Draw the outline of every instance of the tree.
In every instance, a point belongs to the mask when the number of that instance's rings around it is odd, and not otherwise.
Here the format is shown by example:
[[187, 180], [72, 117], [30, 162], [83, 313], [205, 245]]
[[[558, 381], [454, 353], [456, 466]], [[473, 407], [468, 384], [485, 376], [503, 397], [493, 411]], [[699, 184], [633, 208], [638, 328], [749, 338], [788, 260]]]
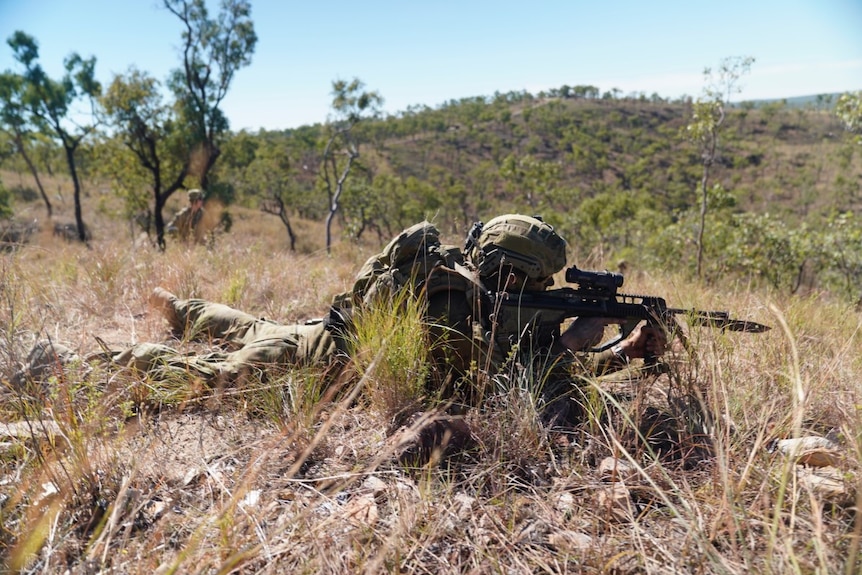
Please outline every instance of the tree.
[[13, 214], [11, 203], [11, 195], [0, 180], [0, 220], [10, 218]]
[[697, 249], [696, 273], [698, 278], [702, 277], [705, 228], [708, 208], [709, 184], [712, 166], [719, 156], [719, 135], [726, 117], [726, 111], [732, 95], [741, 92], [738, 83], [741, 77], [749, 72], [751, 66], [754, 61], [754, 57], [730, 57], [722, 60], [717, 71], [707, 67], [704, 71], [705, 85], [703, 96], [693, 103], [691, 119], [685, 128], [687, 138], [697, 146], [700, 153], [702, 172], [700, 187], [700, 214], [696, 245]]
[[0, 75], [0, 125], [4, 126], [11, 135], [15, 150], [24, 160], [34, 179], [45, 204], [48, 218], [53, 216], [53, 208], [49, 198], [43, 187], [38, 171], [28, 151], [28, 141], [31, 137], [29, 125], [27, 107], [24, 102], [24, 92], [25, 82], [22, 76], [7, 71]]
[[295, 178], [291, 171], [290, 161], [286, 148], [282, 142], [262, 140], [256, 151], [254, 159], [249, 165], [246, 171], [246, 179], [249, 184], [255, 186], [261, 195], [261, 210], [266, 213], [277, 216], [284, 226], [288, 236], [289, 246], [290, 251], [295, 251], [297, 237], [290, 220], [292, 206], [296, 197]]
[[163, 102], [159, 82], [144, 72], [131, 68], [126, 75], [116, 75], [101, 101], [109, 122], [117, 129], [117, 137], [137, 162], [105, 162], [126, 194], [127, 206], [137, 211], [142, 201], [136, 194], [136, 186], [138, 182], [146, 181], [152, 192], [157, 243], [160, 249], [165, 249], [163, 208], [168, 198], [182, 186], [190, 168], [191, 157], [187, 152], [191, 138], [177, 119], [175, 109]]
[[375, 117], [379, 114], [384, 99], [375, 91], [370, 92], [364, 91], [364, 83], [355, 77], [352, 81], [336, 80], [332, 83], [333, 100], [331, 106], [335, 114], [327, 123], [328, 135], [324, 148], [322, 159], [322, 178], [328, 201], [329, 210], [326, 220], [326, 252], [331, 253], [331, 225], [340, 207], [340, 201], [348, 178], [355, 163], [360, 157], [360, 145], [354, 135], [353, 130], [362, 120]]
[[500, 176], [516, 194], [520, 194], [525, 197], [531, 210], [535, 211], [539, 207], [543, 208], [547, 206], [555, 188], [559, 184], [560, 168], [559, 163], [541, 161], [529, 155], [519, 158], [511, 154], [504, 158], [500, 167]]
[[[164, 0], [164, 6], [183, 22], [182, 68], [171, 72], [168, 84], [175, 97], [174, 103], [163, 103], [159, 82], [148, 75], [133, 68], [124, 76], [116, 76], [102, 103], [113, 125], [118, 128], [121, 140], [147, 174], [153, 197], [153, 213], [159, 249], [165, 249], [165, 225], [163, 209], [170, 197], [190, 180], [206, 189], [209, 184], [208, 175], [220, 154], [219, 144], [230, 126], [219, 106], [229, 90], [236, 71], [250, 63], [257, 39], [250, 16], [250, 3], [245, 0], [223, 0], [220, 13], [215, 19], [210, 18], [203, 0]], [[131, 168], [118, 166], [114, 176], [129, 183], [136, 177]], [[130, 196], [132, 206], [138, 203]]]
[[165, 8], [179, 18], [185, 28], [182, 34], [182, 67], [172, 72], [168, 85], [176, 96], [181, 121], [186, 124], [191, 133], [192, 148], [189, 153], [190, 170], [204, 188], [209, 187], [208, 175], [220, 154], [219, 142], [230, 126], [220, 107], [238, 70], [250, 64], [257, 40], [250, 14], [252, 6], [248, 0], [222, 0], [220, 13], [216, 19], [210, 18], [204, 0], [164, 0]]
[[835, 113], [844, 125], [847, 131], [856, 134], [856, 139], [858, 143], [862, 144], [862, 90], [855, 92], [849, 92], [841, 95], [838, 100], [835, 109]]
[[82, 214], [80, 198], [81, 188], [76, 161], [76, 153], [83, 139], [95, 129], [95, 123], [78, 124], [79, 118], [73, 119], [69, 116], [75, 105], [82, 102], [89, 104], [91, 118], [95, 115], [95, 102], [101, 91], [101, 86], [94, 78], [95, 58], [84, 59], [74, 52], [64, 60], [65, 74], [59, 82], [49, 78], [38, 63], [38, 45], [32, 37], [17, 30], [8, 41], [16, 60], [24, 67], [22, 103], [28, 110], [35, 125], [59, 141], [63, 147], [74, 190], [75, 217], [79, 241], [86, 242], [88, 237]]

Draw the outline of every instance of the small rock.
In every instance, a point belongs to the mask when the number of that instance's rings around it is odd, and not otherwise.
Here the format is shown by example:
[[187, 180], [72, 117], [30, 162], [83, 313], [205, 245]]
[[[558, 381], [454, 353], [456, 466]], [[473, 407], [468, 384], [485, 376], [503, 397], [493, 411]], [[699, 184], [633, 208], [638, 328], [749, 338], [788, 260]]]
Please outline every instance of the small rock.
[[375, 496], [387, 490], [388, 486], [384, 481], [373, 475], [369, 475], [363, 482], [362, 487], [371, 492]]
[[373, 526], [379, 520], [379, 510], [373, 495], [369, 494], [365, 494], [350, 500], [344, 508], [344, 513], [348, 520], [360, 526]]
[[554, 532], [548, 535], [548, 543], [559, 551], [568, 552], [583, 551], [589, 548], [593, 542], [592, 538], [588, 535], [576, 531], [565, 530]]
[[201, 474], [201, 470], [193, 467], [188, 469], [182, 480], [182, 486], [187, 487], [198, 478]]
[[796, 469], [797, 478], [802, 486], [821, 498], [839, 504], [848, 504], [853, 502], [855, 495], [848, 486], [841, 471], [833, 467], [824, 466], [815, 469], [800, 467]]
[[463, 520], [471, 516], [473, 511], [473, 507], [476, 501], [475, 498], [460, 492], [454, 495], [454, 500], [455, 504], [453, 510], [458, 518]]
[[555, 500], [554, 505], [555, 509], [565, 514], [571, 513], [574, 509], [574, 497], [571, 493], [567, 492], [563, 492], [558, 495]]
[[59, 426], [54, 420], [41, 420], [37, 421], [21, 421], [9, 423], [0, 423], [0, 436], [24, 439], [34, 437], [51, 436], [60, 435], [60, 430]]
[[168, 504], [162, 501], [157, 501], [153, 500], [147, 505], [144, 510], [146, 516], [151, 524], [161, 518], [168, 509], [169, 508]]
[[636, 470], [629, 462], [613, 457], [606, 457], [600, 463], [598, 469], [601, 480], [609, 482], [625, 481], [631, 479], [636, 476]]
[[253, 507], [257, 505], [260, 499], [261, 494], [261, 490], [250, 490], [239, 504], [240, 507]]
[[816, 436], [807, 436], [798, 438], [776, 440], [770, 447], [770, 451], [777, 451], [788, 457], [794, 458], [797, 464], [815, 467], [835, 466], [840, 460], [839, 446], [828, 438]]
[[620, 523], [629, 521], [635, 516], [635, 511], [628, 488], [623, 483], [617, 482], [601, 488], [598, 492], [597, 499], [598, 513], [610, 522], [615, 522]]

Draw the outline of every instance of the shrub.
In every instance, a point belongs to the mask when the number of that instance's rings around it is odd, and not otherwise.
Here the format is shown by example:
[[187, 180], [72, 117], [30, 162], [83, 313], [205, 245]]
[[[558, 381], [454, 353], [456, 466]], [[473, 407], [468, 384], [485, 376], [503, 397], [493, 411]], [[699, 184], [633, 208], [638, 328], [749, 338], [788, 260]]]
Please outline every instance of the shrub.
[[0, 218], [6, 219], [12, 216], [13, 212], [11, 204], [12, 200], [10, 191], [5, 188], [0, 181]]
[[353, 337], [351, 357], [355, 358], [358, 371], [366, 380], [367, 397], [372, 408], [388, 418], [394, 418], [420, 403], [425, 391], [425, 384], [430, 372], [428, 339], [424, 321], [424, 307], [419, 300], [409, 297], [405, 290], [396, 296], [392, 306], [378, 305], [360, 310], [354, 318], [355, 328]]

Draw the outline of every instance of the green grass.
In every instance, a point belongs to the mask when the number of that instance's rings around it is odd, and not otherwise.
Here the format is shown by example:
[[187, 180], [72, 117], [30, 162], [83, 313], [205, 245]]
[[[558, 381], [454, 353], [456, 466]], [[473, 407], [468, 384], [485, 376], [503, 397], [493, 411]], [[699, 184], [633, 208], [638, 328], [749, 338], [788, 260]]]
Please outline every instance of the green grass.
[[[329, 298], [351, 286], [354, 272], [377, 246], [336, 246], [333, 257], [316, 250], [297, 256], [266, 242], [283, 234], [274, 223], [247, 212], [213, 250], [169, 246], [167, 254], [129, 247], [119, 233], [95, 239], [91, 250], [48, 237], [5, 257], [0, 265], [0, 355], [3, 380], [2, 423], [32, 422], [33, 433], [0, 437], [0, 560], [8, 572], [227, 573], [841, 573], [849, 575], [860, 568], [860, 466], [862, 459], [862, 347], [859, 312], [823, 297], [792, 297], [729, 286], [702, 286], [662, 274], [631, 274], [626, 290], [666, 296], [670, 305], [731, 310], [734, 315], [773, 325], [774, 330], [758, 335], [691, 329], [692, 355], [676, 355], [666, 374], [639, 385], [586, 378], [573, 394], [583, 412], [580, 421], [559, 430], [544, 425], [542, 366], [528, 364], [486, 384], [482, 405], [458, 415], [472, 431], [471, 447], [449, 457], [440, 452], [430, 465], [404, 464], [394, 437], [401, 426], [420, 428], [439, 419], [446, 404], [427, 383], [431, 345], [421, 326], [421, 309], [411, 300], [357, 315], [354, 360], [339, 377], [315, 368], [289, 369], [227, 389], [211, 388], [185, 378], [153, 380], [104, 368], [72, 368], [41, 392], [13, 389], [7, 380], [34, 341], [48, 336], [87, 355], [101, 351], [95, 335], [116, 350], [143, 341], [164, 342], [200, 354], [211, 345], [172, 341], [165, 321], [147, 306], [147, 296], [157, 284], [183, 296], [225, 301], [256, 315], [287, 322], [326, 314]], [[795, 464], [765, 448], [773, 437], [826, 433], [834, 427], [841, 438], [839, 471], [847, 496], [832, 499], [806, 487]], [[692, 451], [707, 434], [712, 456], [686, 466], [683, 458], [659, 457], [651, 438], [662, 426], [650, 414], [670, 415], [679, 449]], [[635, 470], [622, 489], [602, 480], [597, 466], [611, 455]], [[310, 222], [303, 229], [323, 237]]]

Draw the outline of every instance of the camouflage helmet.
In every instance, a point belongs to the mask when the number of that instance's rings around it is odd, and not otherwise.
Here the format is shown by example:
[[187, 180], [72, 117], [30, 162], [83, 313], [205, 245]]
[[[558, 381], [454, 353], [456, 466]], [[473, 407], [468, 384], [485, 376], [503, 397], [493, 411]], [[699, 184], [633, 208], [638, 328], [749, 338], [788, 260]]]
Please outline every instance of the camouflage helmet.
[[192, 189], [187, 191], [188, 199], [191, 202], [203, 199], [203, 193], [201, 189]]
[[503, 264], [511, 265], [515, 270], [523, 272], [529, 278], [535, 280], [544, 280], [561, 270], [566, 264], [566, 241], [555, 232], [554, 228], [539, 218], [516, 214], [509, 214], [494, 218], [485, 224], [473, 241], [468, 240], [468, 255], [482, 277], [489, 276], [498, 271]]

